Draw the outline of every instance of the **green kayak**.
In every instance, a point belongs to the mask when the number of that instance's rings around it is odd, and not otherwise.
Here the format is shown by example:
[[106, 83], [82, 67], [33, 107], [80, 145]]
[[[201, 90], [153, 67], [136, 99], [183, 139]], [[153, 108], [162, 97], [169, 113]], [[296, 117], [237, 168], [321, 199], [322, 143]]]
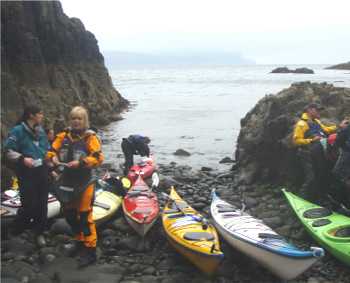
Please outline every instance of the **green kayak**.
[[291, 193], [282, 188], [282, 190], [293, 209], [307, 230], [315, 240], [339, 260], [350, 266], [350, 218], [332, 211], [328, 209], [309, 202]]

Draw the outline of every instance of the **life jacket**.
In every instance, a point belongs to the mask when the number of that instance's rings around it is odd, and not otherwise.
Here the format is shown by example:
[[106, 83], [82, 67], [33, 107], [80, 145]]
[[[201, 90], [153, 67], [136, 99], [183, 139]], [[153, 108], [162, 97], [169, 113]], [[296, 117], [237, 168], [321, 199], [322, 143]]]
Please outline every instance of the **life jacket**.
[[[67, 131], [62, 143], [62, 145], [58, 153], [59, 158], [60, 162], [65, 163], [72, 161], [78, 161], [86, 157], [89, 153], [87, 149], [87, 141], [90, 136], [93, 132], [88, 130], [84, 135], [84, 137], [78, 140], [72, 140], [70, 131]], [[75, 169], [65, 167], [63, 171], [62, 179], [62, 183], [65, 185], [75, 187], [83, 187], [87, 185], [91, 180], [91, 169], [85, 167], [79, 168], [73, 168]]]
[[337, 158], [338, 160], [339, 152], [338, 148], [335, 143], [337, 135], [338, 134], [332, 134], [327, 137], [328, 138], [322, 138], [320, 141], [321, 146], [322, 144], [323, 151], [327, 160], [331, 162], [336, 162]]
[[334, 145], [336, 140], [337, 135], [336, 133], [334, 134], [329, 135], [327, 139], [327, 143], [332, 146]]
[[307, 121], [309, 128], [305, 133], [304, 136], [306, 138], [312, 138], [317, 136], [324, 137], [324, 138], [328, 136], [326, 134], [323, 130], [321, 126], [317, 122], [310, 120]]

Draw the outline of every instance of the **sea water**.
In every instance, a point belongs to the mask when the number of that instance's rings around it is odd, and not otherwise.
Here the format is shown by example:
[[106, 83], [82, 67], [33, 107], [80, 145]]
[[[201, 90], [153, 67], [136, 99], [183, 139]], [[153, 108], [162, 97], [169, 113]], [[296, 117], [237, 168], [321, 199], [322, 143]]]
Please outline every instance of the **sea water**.
[[[250, 66], [141, 66], [129, 68], [125, 67], [109, 70], [115, 88], [127, 99], [131, 102], [131, 108], [126, 112], [122, 114], [123, 120], [112, 123], [102, 130], [101, 135], [106, 161], [117, 165], [124, 162], [120, 145], [122, 138], [132, 134], [148, 135], [151, 139], [150, 149], [153, 153], [157, 163], [167, 164], [173, 161], [182, 165], [188, 165], [196, 169], [204, 166], [219, 169], [229, 168], [229, 165], [219, 164], [220, 160], [225, 157], [233, 158], [237, 139], [240, 129], [240, 121], [255, 105], [262, 98], [268, 94], [275, 94], [295, 82], [304, 81], [332, 83], [336, 86], [343, 86], [350, 87], [350, 71], [336, 70], [325, 70], [323, 65], [287, 66], [290, 68], [307, 67], [314, 70], [316, 74], [271, 74], [270, 71], [279, 66], [267, 65], [254, 65]], [[173, 154], [176, 150], [181, 148], [192, 154], [188, 157], [180, 157]]]

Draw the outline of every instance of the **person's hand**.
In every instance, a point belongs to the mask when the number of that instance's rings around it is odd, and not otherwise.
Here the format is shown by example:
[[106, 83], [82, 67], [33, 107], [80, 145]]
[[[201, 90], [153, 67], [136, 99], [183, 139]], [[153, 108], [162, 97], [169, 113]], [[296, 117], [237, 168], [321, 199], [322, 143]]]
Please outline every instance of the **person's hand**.
[[312, 140], [314, 142], [319, 141], [323, 138], [319, 136], [315, 136]]
[[29, 168], [33, 168], [34, 166], [33, 162], [35, 161], [33, 159], [29, 157], [25, 157], [23, 160], [23, 164], [27, 167]]
[[68, 169], [69, 168], [74, 168], [72, 169], [77, 168], [78, 168], [80, 164], [79, 161], [74, 160], [76, 161], [72, 161], [68, 163], [67, 164]]
[[58, 165], [60, 163], [58, 157], [56, 156], [55, 155], [52, 159], [52, 161], [54, 165]]
[[342, 128], [346, 128], [349, 124], [350, 121], [345, 119], [346, 120], [344, 120], [339, 124], [339, 128], [344, 129]]
[[56, 181], [58, 179], [59, 175], [54, 171], [53, 172], [52, 170], [51, 175]]

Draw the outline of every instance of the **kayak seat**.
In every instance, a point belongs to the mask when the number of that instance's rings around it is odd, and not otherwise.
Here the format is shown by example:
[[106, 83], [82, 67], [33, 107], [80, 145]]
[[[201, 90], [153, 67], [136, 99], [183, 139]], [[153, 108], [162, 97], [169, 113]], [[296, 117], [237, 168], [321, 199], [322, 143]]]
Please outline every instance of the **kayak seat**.
[[345, 227], [343, 228], [342, 228], [336, 231], [335, 236], [338, 237], [350, 237], [350, 227]]
[[178, 203], [173, 202], [171, 206], [172, 209], [176, 209], [176, 210], [188, 208], [189, 206], [188, 207], [187, 203], [183, 202], [176, 202]]
[[220, 217], [227, 218], [228, 218], [240, 216], [242, 215], [238, 213], [234, 214], [225, 214]]
[[233, 209], [237, 209], [233, 206], [228, 204], [227, 205], [223, 204], [217, 204], [216, 207], [220, 209], [222, 208], [227, 209], [228, 208]]
[[285, 239], [281, 236], [277, 234], [265, 233], [259, 233], [258, 236], [263, 239], [276, 239], [283, 240]]
[[317, 220], [313, 222], [312, 221], [312, 226], [315, 227], [321, 227], [329, 224], [332, 223], [329, 219], [321, 219]]
[[170, 210], [166, 210], [162, 213], [167, 214], [180, 213], [181, 211], [177, 209], [168, 209]]
[[111, 207], [107, 204], [102, 203], [95, 201], [94, 200], [93, 206], [96, 206], [102, 208], [106, 210], [109, 210]]
[[212, 234], [205, 232], [186, 232], [183, 237], [184, 237], [184, 239], [192, 241], [210, 241], [214, 240], [214, 236]]
[[177, 213], [177, 214], [170, 215], [166, 218], [170, 219], [179, 218], [186, 216], [185, 214], [181, 214]]
[[326, 208], [321, 207], [319, 208], [314, 208], [307, 210], [303, 213], [303, 217], [311, 219], [320, 218], [328, 216], [332, 214], [332, 211]]
[[146, 207], [139, 207], [141, 208], [137, 208], [132, 211], [132, 213], [145, 214], [151, 213], [152, 212], [152, 208]]
[[234, 212], [237, 210], [232, 207], [231, 208], [227, 207], [228, 208], [220, 208], [218, 209], [218, 213], [233, 212]]

